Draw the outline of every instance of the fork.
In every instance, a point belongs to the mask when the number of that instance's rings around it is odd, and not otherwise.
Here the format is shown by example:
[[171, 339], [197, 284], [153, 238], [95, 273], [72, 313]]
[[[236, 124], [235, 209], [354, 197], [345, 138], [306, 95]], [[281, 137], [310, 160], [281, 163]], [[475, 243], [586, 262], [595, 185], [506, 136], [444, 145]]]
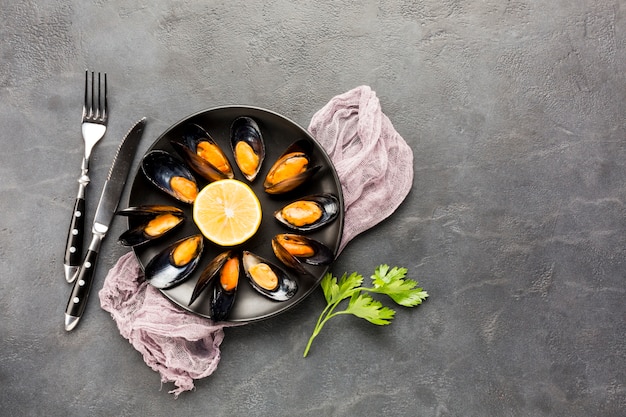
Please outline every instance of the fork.
[[85, 73], [85, 91], [81, 127], [84, 144], [84, 154], [81, 166], [81, 174], [78, 180], [79, 188], [75, 203], [68, 234], [64, 260], [65, 280], [70, 283], [75, 280], [81, 263], [84, 229], [85, 197], [85, 190], [90, 181], [88, 174], [89, 168], [89, 161], [93, 147], [104, 135], [107, 129], [108, 115], [107, 92], [107, 77], [105, 72], [103, 77], [104, 85], [104, 94], [102, 94], [101, 74], [97, 72], [97, 92], [95, 74], [91, 71], [91, 84], [89, 80], [89, 72], [88, 69]]

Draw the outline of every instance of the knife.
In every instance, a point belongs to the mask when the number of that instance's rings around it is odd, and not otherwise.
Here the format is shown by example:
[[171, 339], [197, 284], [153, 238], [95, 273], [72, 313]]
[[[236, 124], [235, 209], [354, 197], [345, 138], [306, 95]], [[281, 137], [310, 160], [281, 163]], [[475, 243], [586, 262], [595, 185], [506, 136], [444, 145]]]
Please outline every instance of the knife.
[[96, 262], [101, 244], [107, 233], [116, 211], [131, 167], [137, 146], [143, 132], [146, 122], [145, 116], [131, 128], [120, 144], [112, 164], [97, 207], [92, 228], [92, 238], [82, 264], [79, 269], [65, 312], [65, 331], [70, 331], [75, 328], [83, 314], [93, 282]]

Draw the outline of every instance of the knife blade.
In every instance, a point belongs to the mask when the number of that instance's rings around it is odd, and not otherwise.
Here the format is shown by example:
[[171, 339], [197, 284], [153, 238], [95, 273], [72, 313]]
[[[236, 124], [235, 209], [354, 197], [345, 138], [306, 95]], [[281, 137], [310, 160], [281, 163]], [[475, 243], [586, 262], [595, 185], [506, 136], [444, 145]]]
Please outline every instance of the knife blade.
[[145, 116], [135, 124], [124, 137], [119, 146], [108, 175], [97, 207], [92, 228], [92, 238], [87, 252], [79, 269], [65, 312], [65, 328], [68, 332], [75, 328], [83, 314], [86, 306], [90, 290], [92, 286], [95, 273], [95, 268], [101, 244], [107, 233], [116, 211], [132, 164], [139, 140], [142, 136], [146, 121]]

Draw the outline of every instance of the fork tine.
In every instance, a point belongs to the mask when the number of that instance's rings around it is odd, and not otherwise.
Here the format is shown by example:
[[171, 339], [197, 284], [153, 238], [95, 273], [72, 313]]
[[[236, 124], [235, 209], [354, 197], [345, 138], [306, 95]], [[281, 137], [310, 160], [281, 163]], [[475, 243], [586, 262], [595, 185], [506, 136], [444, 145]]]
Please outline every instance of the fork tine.
[[95, 108], [95, 114], [94, 116], [97, 121], [100, 117], [101, 101], [101, 76], [99, 72], [98, 75], [98, 90], [97, 105]]
[[106, 122], [108, 117], [108, 110], [107, 91], [107, 75], [108, 74], [104, 73], [104, 106], [103, 110], [102, 115], [103, 122]]
[[91, 75], [91, 105], [89, 113], [89, 118], [93, 117], [95, 105], [94, 100], [94, 73], [92, 70]]
[[84, 97], [83, 112], [82, 116], [84, 120], [87, 115], [88, 104], [89, 106], [88, 99], [88, 72], [86, 69], [85, 74], [85, 82]]

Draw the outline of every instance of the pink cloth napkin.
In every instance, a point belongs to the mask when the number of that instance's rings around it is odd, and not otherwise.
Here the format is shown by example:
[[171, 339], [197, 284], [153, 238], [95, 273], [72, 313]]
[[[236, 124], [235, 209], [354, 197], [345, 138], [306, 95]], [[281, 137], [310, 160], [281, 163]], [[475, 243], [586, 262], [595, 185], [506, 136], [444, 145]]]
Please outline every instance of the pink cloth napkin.
[[[333, 98], [314, 115], [308, 129], [327, 152], [333, 162], [341, 183], [345, 206], [344, 227], [339, 252], [357, 235], [372, 227], [393, 213], [410, 191], [413, 178], [413, 155], [411, 149], [393, 127], [391, 121], [383, 114], [377, 95], [367, 86], [361, 86]], [[169, 392], [177, 396], [181, 393], [194, 388], [193, 380], [205, 377], [213, 373], [220, 361], [220, 345], [224, 337], [224, 328], [237, 324], [225, 322], [216, 323], [188, 312], [170, 302], [157, 290], [144, 280], [142, 271], [134, 254], [130, 252], [121, 257], [107, 275], [102, 289], [99, 293], [101, 307], [111, 314], [121, 333], [143, 357], [147, 365], [160, 374], [162, 383], [173, 382], [177, 388]]]
[[345, 208], [344, 227], [339, 253], [357, 235], [372, 227], [393, 213], [411, 190], [413, 178], [413, 157], [412, 150], [394, 128], [390, 120], [383, 112], [375, 92], [366, 86], [362, 86], [335, 97], [314, 115], [310, 123], [308, 130], [325, 149], [332, 161], [341, 182]]

